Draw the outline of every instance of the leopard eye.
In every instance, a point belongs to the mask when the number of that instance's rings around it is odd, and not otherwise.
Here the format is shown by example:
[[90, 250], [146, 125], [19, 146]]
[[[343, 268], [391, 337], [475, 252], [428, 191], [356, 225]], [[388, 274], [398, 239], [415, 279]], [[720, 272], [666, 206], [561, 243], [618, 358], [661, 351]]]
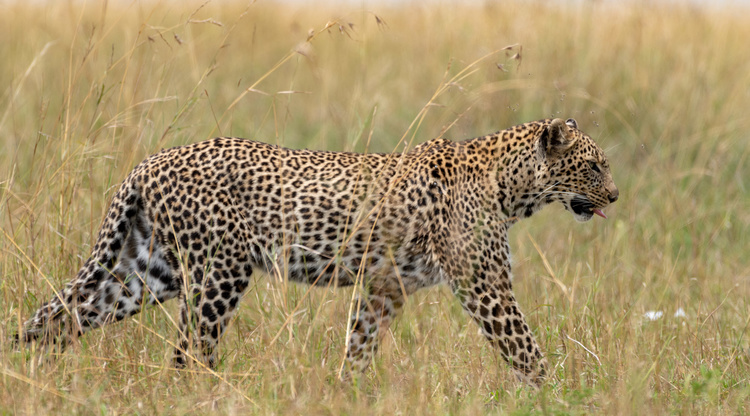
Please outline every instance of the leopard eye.
[[591, 169], [596, 172], [599, 173], [600, 173], [600, 169], [597, 163], [592, 161], [588, 161], [588, 163]]

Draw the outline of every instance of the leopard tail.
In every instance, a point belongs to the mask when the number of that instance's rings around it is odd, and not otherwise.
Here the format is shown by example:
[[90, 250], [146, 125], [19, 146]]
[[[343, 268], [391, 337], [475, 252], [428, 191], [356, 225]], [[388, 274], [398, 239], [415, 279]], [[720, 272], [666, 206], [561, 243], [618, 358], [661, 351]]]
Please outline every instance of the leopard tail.
[[75, 278], [69, 282], [47, 302], [40, 306], [24, 324], [20, 332], [12, 336], [12, 342], [17, 345], [21, 343], [26, 344], [37, 341], [44, 345], [57, 344], [63, 347], [71, 335], [78, 336], [91, 327], [89, 320], [96, 312], [96, 307], [80, 307], [79, 305], [92, 304], [92, 296], [101, 296], [100, 290], [104, 284], [115, 277], [111, 272], [116, 264], [131, 231], [138, 211], [139, 192], [131, 176], [121, 185], [110, 206], [107, 214], [98, 233], [97, 242], [91, 255], [78, 272]]

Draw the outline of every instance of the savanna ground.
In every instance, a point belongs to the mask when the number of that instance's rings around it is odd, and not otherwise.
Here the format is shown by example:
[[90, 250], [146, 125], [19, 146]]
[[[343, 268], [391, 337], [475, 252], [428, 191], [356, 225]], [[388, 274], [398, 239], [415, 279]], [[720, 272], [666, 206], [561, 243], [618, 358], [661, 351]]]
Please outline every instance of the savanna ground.
[[[750, 259], [750, 159], [750, 48], [746, 9], [706, 9], [676, 5], [540, 2], [430, 6], [386, 4], [319, 6], [232, 3], [22, 2], [0, 4], [0, 339], [7, 340], [36, 307], [73, 276], [86, 256], [115, 187], [143, 157], [165, 147], [195, 142], [217, 135], [237, 135], [298, 148], [391, 152], [440, 135], [457, 140], [485, 134], [526, 121], [555, 116], [572, 118], [606, 150], [622, 197], [602, 218], [581, 225], [556, 205], [513, 228], [515, 291], [552, 365], [551, 379], [539, 392], [519, 384], [445, 287], [416, 293], [387, 335], [372, 370], [351, 387], [334, 379], [343, 356], [350, 289], [312, 290], [259, 275], [220, 347], [220, 363], [215, 374], [196, 366], [178, 375], [169, 367], [176, 305], [150, 309], [125, 322], [88, 333], [56, 359], [0, 343], [0, 413], [305, 413], [309, 414], [654, 413], [745, 414], [750, 412]], [[647, 312], [663, 312], [659, 320], [646, 319]]]

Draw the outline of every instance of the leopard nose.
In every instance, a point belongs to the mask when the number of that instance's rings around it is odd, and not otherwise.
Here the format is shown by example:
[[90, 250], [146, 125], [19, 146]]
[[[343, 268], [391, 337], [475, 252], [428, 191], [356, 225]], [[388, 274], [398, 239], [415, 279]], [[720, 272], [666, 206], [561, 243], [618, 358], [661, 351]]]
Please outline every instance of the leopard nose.
[[616, 188], [612, 191], [608, 197], [610, 203], [614, 203], [619, 197], [619, 190]]

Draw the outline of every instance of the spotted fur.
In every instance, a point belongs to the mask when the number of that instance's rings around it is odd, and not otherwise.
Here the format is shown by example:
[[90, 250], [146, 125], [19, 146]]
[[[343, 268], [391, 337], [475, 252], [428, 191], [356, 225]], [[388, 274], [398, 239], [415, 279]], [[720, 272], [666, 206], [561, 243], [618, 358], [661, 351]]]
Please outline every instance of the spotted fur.
[[361, 280], [365, 289], [351, 318], [346, 370], [363, 371], [370, 363], [380, 335], [398, 313], [408, 296], [419, 288], [448, 283], [468, 313], [521, 377], [536, 385], [543, 380], [546, 362], [513, 294], [507, 231], [512, 224], [556, 200], [582, 222], [619, 197], [604, 152], [571, 120], [554, 119], [527, 123], [487, 136], [459, 142], [437, 139], [422, 144], [405, 154], [360, 154], [287, 149], [254, 141], [225, 137], [162, 151], [137, 165], [118, 189], [100, 230], [92, 253], [75, 278], [28, 320], [18, 338], [21, 342], [63, 343], [71, 337], [140, 312], [144, 306], [178, 297], [180, 305], [179, 346], [175, 349], [174, 364], [179, 367], [186, 365], [191, 330], [203, 363], [215, 365], [214, 350], [248, 287], [252, 271], [288, 270], [288, 280], [318, 285], [350, 286]]

